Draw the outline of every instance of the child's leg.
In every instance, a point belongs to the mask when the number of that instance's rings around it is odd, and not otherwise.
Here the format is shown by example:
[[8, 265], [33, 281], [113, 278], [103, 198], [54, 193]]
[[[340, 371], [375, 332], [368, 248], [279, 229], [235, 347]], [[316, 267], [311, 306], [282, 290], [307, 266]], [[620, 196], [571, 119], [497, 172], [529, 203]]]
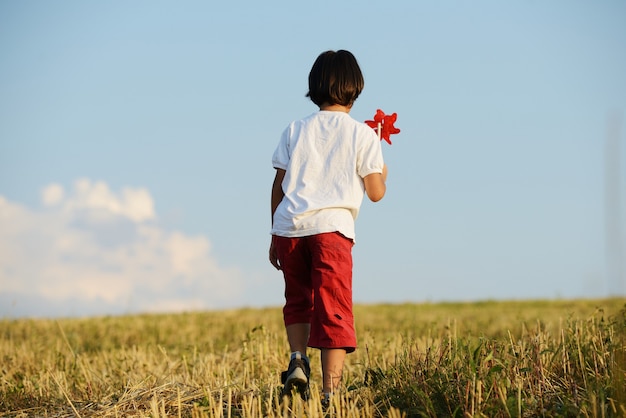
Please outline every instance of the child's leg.
[[291, 353], [298, 351], [306, 356], [306, 352], [310, 331], [310, 323], [297, 323], [295, 324], [287, 325], [286, 328], [287, 336], [290, 347]]
[[346, 354], [346, 350], [342, 349], [333, 349], [323, 348], [321, 351], [321, 357], [323, 380], [323, 393], [332, 393], [336, 391], [341, 381], [343, 367]]
[[310, 331], [310, 322], [313, 309], [313, 292], [311, 286], [309, 257], [306, 242], [303, 238], [290, 238], [275, 236], [274, 240], [277, 258], [280, 262], [285, 282], [285, 304], [283, 308], [283, 315], [289, 344], [292, 352], [299, 351], [304, 354], [306, 350]]
[[356, 338], [352, 308], [352, 241], [336, 233], [330, 233], [313, 236], [310, 241], [315, 241], [312, 246], [312, 278], [314, 293], [313, 299], [315, 306], [311, 324], [311, 333], [308, 346], [321, 348], [321, 357], [323, 380], [323, 393], [333, 393], [340, 387], [344, 361], [347, 353], [354, 351], [356, 344]]
[[283, 309], [284, 322], [291, 353], [288, 369], [281, 373], [281, 381], [284, 385], [283, 393], [289, 396], [294, 389], [299, 392], [304, 399], [309, 397], [309, 388], [310, 366], [306, 353], [310, 331], [310, 320], [313, 309], [313, 294], [310, 283], [310, 272], [306, 242], [300, 238], [275, 237], [274, 242], [277, 257], [281, 265], [285, 281], [285, 305]]

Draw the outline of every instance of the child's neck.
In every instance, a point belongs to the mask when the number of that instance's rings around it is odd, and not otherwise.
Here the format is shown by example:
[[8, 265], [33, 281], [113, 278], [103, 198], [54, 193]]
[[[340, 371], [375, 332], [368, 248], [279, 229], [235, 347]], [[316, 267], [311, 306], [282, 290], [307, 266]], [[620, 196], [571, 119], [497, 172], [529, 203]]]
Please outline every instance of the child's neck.
[[349, 113], [351, 109], [351, 106], [347, 106], [336, 104], [328, 105], [330, 104], [325, 103], [320, 106], [320, 111], [335, 111]]

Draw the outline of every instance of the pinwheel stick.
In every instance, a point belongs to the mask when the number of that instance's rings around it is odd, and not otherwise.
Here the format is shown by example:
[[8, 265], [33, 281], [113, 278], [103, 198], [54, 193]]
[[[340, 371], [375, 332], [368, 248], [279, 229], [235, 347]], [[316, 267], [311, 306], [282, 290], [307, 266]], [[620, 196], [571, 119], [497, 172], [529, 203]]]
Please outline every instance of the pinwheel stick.
[[377, 127], [378, 139], [381, 140], [382, 136], [382, 126], [381, 122], [378, 122]]

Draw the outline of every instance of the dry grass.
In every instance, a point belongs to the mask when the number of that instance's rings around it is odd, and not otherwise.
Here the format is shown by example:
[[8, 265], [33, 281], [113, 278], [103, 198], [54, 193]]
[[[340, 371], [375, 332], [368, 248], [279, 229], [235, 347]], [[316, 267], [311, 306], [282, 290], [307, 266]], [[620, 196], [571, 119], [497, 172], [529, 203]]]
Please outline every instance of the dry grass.
[[[334, 399], [329, 415], [338, 417], [405, 416], [511, 417], [522, 416], [582, 416], [601, 417], [626, 416], [626, 311], [623, 299], [586, 301], [489, 302], [461, 304], [420, 304], [355, 306], [360, 349], [349, 356], [344, 373], [344, 391]], [[38, 416], [43, 417], [251, 417], [322, 416], [317, 387], [320, 377], [318, 353], [312, 352], [312, 400], [280, 398], [279, 372], [286, 366], [288, 352], [279, 308], [197, 313], [53, 320], [0, 320], [0, 417]]]

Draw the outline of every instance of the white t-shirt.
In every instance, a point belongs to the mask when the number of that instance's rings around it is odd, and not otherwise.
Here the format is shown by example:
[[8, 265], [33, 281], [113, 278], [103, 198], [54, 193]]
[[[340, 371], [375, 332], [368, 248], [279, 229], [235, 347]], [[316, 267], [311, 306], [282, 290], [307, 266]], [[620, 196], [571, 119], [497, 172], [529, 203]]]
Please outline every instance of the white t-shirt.
[[372, 173], [382, 173], [384, 164], [380, 140], [372, 128], [352, 118], [348, 113], [336, 111], [320, 111], [300, 120], [292, 122], [284, 131], [272, 159], [273, 167], [287, 170], [281, 186], [285, 195], [274, 214], [272, 234], [287, 237], [298, 237], [336, 231], [351, 239], [355, 238], [354, 222], [357, 217], [365, 192], [363, 178]]

